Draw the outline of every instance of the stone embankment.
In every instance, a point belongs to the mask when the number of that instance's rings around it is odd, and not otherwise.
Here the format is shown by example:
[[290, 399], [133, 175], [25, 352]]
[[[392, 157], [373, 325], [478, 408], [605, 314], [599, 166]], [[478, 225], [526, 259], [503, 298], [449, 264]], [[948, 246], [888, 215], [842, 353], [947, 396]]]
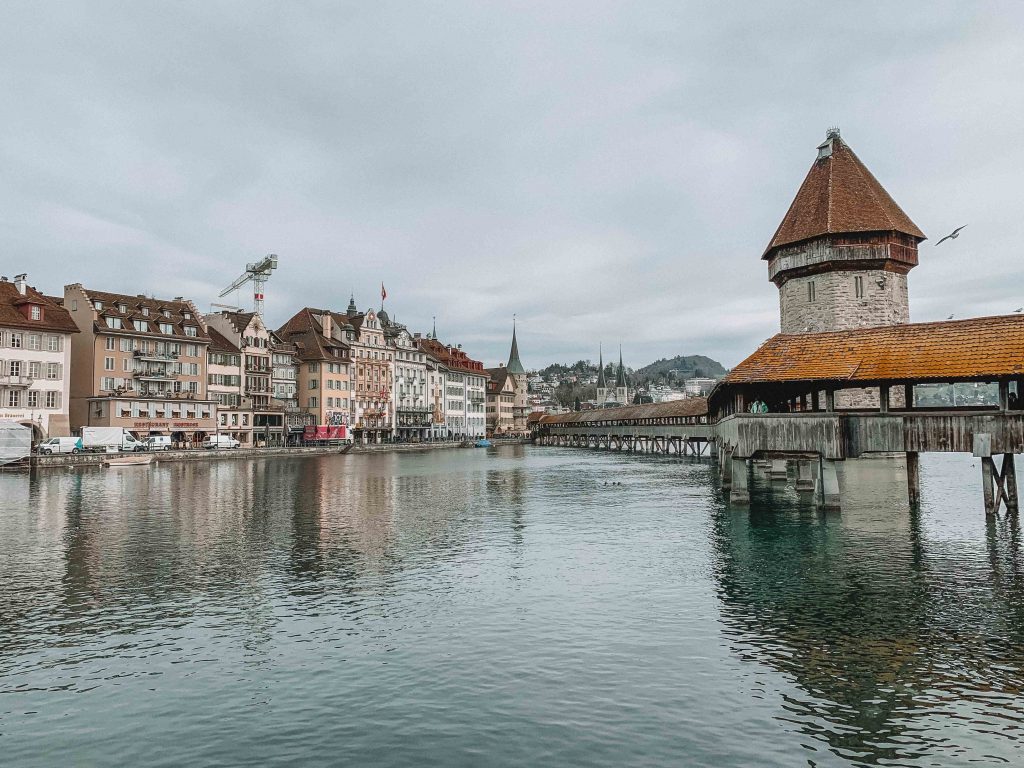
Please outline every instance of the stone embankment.
[[[156, 462], [285, 457], [340, 454], [359, 454], [397, 452], [411, 452], [460, 448], [463, 444], [452, 442], [402, 444], [398, 443], [356, 445], [346, 450], [337, 446], [273, 448], [248, 448], [208, 450], [200, 449], [157, 452], [152, 454]], [[105, 453], [81, 453], [40, 456], [31, 456], [31, 467], [39, 469], [82, 466], [100, 466], [109, 457]], [[495, 445], [519, 444], [528, 443], [528, 440], [499, 440]], [[25, 468], [26, 464], [18, 463], [9, 469]]]

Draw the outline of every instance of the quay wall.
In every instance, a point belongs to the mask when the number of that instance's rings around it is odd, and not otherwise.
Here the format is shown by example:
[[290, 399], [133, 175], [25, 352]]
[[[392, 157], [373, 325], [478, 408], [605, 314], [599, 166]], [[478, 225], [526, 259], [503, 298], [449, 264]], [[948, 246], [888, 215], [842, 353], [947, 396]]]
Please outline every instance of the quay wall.
[[[462, 448], [461, 443], [451, 442], [398, 444], [393, 443], [356, 445], [346, 452], [337, 446], [297, 447], [287, 448], [249, 448], [205, 450], [201, 449], [159, 452], [152, 453], [155, 462], [186, 461], [201, 461], [327, 455], [346, 453], [351, 454], [365, 454], [453, 449]], [[109, 457], [106, 453], [83, 453], [42, 456], [31, 456], [32, 469], [42, 469], [87, 466], [100, 466]], [[528, 440], [499, 440], [494, 445], [527, 444]], [[9, 470], [27, 468], [24, 464], [7, 466]], [[116, 455], [129, 456], [136, 454], [124, 453]]]

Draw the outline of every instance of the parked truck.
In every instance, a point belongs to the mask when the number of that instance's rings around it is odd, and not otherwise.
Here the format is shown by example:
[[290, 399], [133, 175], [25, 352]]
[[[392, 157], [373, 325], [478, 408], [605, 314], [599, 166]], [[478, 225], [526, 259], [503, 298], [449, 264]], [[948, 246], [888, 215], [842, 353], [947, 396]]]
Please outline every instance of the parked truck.
[[146, 444], [136, 439], [126, 428], [112, 427], [83, 427], [82, 432], [82, 443], [85, 450], [102, 451], [113, 449], [133, 452], [146, 450]]

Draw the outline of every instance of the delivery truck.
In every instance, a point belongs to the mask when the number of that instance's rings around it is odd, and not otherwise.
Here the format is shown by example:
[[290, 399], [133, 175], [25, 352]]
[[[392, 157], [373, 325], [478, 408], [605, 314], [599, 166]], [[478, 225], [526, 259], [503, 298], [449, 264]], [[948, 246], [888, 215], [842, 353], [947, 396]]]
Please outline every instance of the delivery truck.
[[112, 449], [134, 452], [147, 450], [144, 442], [137, 440], [126, 428], [112, 427], [83, 427], [82, 432], [82, 442], [84, 449], [92, 451], [104, 451]]

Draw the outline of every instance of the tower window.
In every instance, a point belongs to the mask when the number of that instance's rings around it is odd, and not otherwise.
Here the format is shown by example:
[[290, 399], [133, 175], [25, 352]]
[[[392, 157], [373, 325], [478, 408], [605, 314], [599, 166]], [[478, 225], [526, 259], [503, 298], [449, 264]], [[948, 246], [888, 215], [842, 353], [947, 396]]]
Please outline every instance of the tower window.
[[815, 284], [813, 280], [809, 280], [807, 284], [808, 290], [808, 302], [816, 302], [816, 293]]
[[855, 294], [856, 298], [864, 298], [864, 280], [863, 276], [855, 276], [854, 279]]

